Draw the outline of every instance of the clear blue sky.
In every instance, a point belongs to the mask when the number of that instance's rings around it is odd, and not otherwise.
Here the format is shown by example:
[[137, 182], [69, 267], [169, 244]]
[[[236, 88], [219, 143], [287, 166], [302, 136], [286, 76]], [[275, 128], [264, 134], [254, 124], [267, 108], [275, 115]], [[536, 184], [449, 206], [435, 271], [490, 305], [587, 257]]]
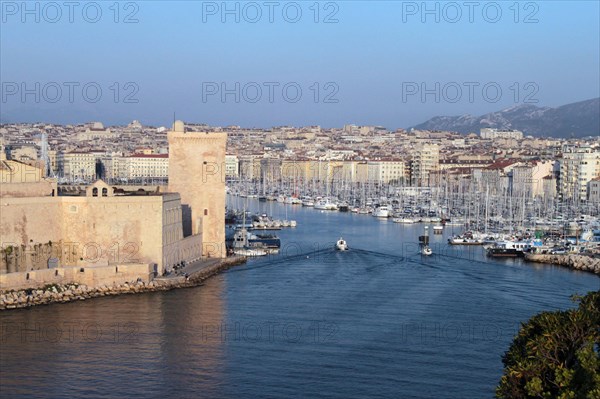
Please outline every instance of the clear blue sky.
[[[28, 3], [34, 14], [25, 14], [20, 2], [2, 2], [1, 47], [2, 121], [84, 122], [98, 120], [107, 124], [126, 123], [136, 118], [145, 124], [170, 125], [175, 110], [178, 119], [214, 125], [270, 126], [277, 125], [305, 125], [340, 126], [347, 123], [381, 125], [391, 128], [412, 126], [437, 115], [482, 114], [536, 99], [541, 106], [556, 106], [600, 96], [600, 10], [598, 1], [550, 1], [528, 2], [478, 2], [472, 11], [459, 0], [460, 19], [448, 2], [428, 2], [428, 9], [440, 11], [424, 15], [421, 2], [381, 1], [319, 2], [318, 24], [314, 22], [314, 2], [275, 2], [272, 24], [264, 1], [256, 1], [263, 15], [253, 24], [257, 8], [240, 1], [239, 24], [231, 14], [222, 22], [222, 2], [183, 1], [179, 2], [145, 1], [121, 2], [116, 24], [113, 1], [98, 2], [102, 15], [95, 24], [95, 6], [88, 7], [84, 16], [83, 3], [73, 10], [73, 23], [69, 22], [69, 8], [61, 6], [61, 17], [39, 2], [39, 23], [33, 2]], [[223, 82], [232, 90], [240, 82], [240, 103], [236, 103], [232, 93], [222, 101], [219, 94], [207, 95], [206, 89], [218, 87]], [[303, 90], [298, 102], [285, 101], [281, 87], [293, 81]], [[421, 89], [421, 83], [434, 90], [439, 81], [439, 103], [431, 93], [422, 99], [419, 93], [408, 95], [407, 90]], [[82, 86], [91, 82], [87, 99], [94, 99], [96, 85], [103, 90], [97, 103], [84, 100]], [[250, 81], [262, 86], [262, 95], [255, 104], [249, 101], [257, 96], [251, 84], [243, 94], [241, 88]], [[41, 95], [37, 104], [34, 93], [21, 98], [23, 84]], [[265, 82], [277, 82], [272, 103]], [[67, 82], [77, 82], [71, 104]], [[465, 82], [475, 82], [472, 103]], [[303, 14], [296, 23], [287, 22], [295, 18], [296, 3]], [[324, 96], [334, 93], [337, 103], [324, 103]], [[491, 90], [485, 98], [481, 87], [491, 83]], [[137, 23], [122, 22], [130, 12]], [[323, 23], [331, 13], [338, 23]], [[315, 81], [319, 87], [319, 101], [315, 102]], [[138, 103], [124, 103], [127, 93]], [[294, 86], [289, 86], [288, 98], [295, 96]], [[495, 87], [503, 89], [496, 103]], [[460, 97], [455, 90], [457, 84], [463, 88]], [[115, 89], [114, 82], [121, 86], [117, 98]], [[54, 86], [63, 87], [59, 98]], [[496, 4], [503, 13], [498, 19]], [[237, 2], [226, 3], [233, 10]]]

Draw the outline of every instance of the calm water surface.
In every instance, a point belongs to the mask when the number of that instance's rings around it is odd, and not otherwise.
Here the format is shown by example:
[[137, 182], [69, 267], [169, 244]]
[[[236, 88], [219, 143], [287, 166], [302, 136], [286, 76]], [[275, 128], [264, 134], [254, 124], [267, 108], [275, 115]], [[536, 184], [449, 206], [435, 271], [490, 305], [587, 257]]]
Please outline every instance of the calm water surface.
[[[570, 295], [600, 289], [600, 280], [593, 275], [545, 265], [525, 264], [518, 260], [493, 261], [485, 258], [482, 248], [453, 248], [444, 244], [451, 228], [442, 236], [432, 236], [435, 255], [425, 258], [417, 254], [416, 242], [423, 229], [422, 225], [405, 226], [363, 215], [322, 212], [297, 206], [249, 201], [249, 208], [298, 221], [299, 228], [280, 231], [284, 247], [281, 255], [251, 261], [214, 278], [201, 287], [167, 292], [99, 299], [1, 313], [0, 396], [8, 398], [78, 398], [83, 397], [164, 398], [320, 397], [333, 398], [491, 398], [502, 371], [501, 358], [519, 325], [537, 312], [572, 307]], [[353, 250], [341, 254], [330, 249], [341, 234]]]

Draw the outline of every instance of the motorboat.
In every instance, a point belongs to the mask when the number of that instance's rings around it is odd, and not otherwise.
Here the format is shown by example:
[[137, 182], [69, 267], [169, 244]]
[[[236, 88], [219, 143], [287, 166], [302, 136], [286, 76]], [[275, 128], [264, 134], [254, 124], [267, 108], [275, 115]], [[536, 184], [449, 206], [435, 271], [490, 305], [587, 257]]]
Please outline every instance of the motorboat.
[[483, 245], [484, 241], [480, 234], [472, 232], [465, 232], [464, 234], [452, 237], [447, 240], [450, 245]]
[[262, 248], [257, 248], [241, 247], [239, 248], [234, 248], [233, 250], [234, 254], [239, 256], [254, 257], [264, 256], [268, 255], [268, 251]]
[[524, 256], [524, 253], [530, 250], [535, 247], [542, 247], [542, 240], [528, 240], [524, 241], [502, 241], [496, 242], [494, 246], [487, 248], [487, 255], [491, 257], [520, 257]]
[[322, 199], [315, 203], [314, 207], [315, 209], [324, 210], [337, 210], [338, 208], [336, 204], [332, 202], [328, 199]]
[[[236, 231], [233, 237], [232, 248], [233, 253], [240, 256], [255, 257], [262, 256], [266, 256], [269, 252], [268, 248], [261, 242], [255, 242], [251, 243], [249, 239], [253, 236], [244, 228], [243, 228]], [[279, 250], [279, 247], [276, 247], [277, 251]]]
[[310, 207], [314, 207], [315, 203], [314, 202], [310, 197], [305, 197], [302, 201], [302, 206]]
[[340, 236], [340, 239], [336, 242], [335, 247], [335, 249], [341, 251], [345, 251], [349, 249], [349, 248], [346, 241], [342, 238]]
[[406, 224], [412, 224], [416, 223], [416, 220], [411, 218], [393, 218], [393, 222], [397, 223]]
[[432, 249], [428, 246], [426, 245], [421, 248], [421, 254], [427, 256], [432, 255], [433, 253]]
[[390, 211], [387, 205], [381, 205], [380, 207], [376, 208], [377, 209], [373, 212], [373, 216], [380, 218], [389, 218], [390, 216]]

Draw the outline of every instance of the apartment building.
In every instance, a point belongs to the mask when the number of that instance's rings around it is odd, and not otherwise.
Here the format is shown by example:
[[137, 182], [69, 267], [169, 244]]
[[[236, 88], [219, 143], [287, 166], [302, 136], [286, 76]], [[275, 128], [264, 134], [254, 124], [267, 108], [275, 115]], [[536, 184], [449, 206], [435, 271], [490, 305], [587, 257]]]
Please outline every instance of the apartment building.
[[564, 145], [563, 150], [562, 159], [560, 159], [560, 172], [559, 193], [564, 200], [572, 200], [578, 202], [585, 202], [588, 198], [588, 183], [594, 179], [600, 176], [600, 151], [596, 148], [586, 145]]
[[410, 178], [412, 186], [429, 186], [430, 173], [439, 171], [439, 164], [440, 152], [438, 144], [421, 144], [415, 148], [413, 157], [410, 166]]

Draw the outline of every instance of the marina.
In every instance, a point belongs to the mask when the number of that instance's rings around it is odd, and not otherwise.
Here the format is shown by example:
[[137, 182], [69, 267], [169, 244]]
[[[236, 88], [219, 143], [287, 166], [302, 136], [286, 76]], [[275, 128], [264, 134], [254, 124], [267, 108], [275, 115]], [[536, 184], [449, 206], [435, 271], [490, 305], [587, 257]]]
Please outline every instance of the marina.
[[[591, 204], [568, 207], [557, 201], [550, 203], [539, 198], [529, 199], [512, 195], [491, 195], [489, 191], [479, 192], [473, 187], [456, 187], [450, 186], [407, 190], [391, 185], [354, 185], [334, 181], [320, 183], [321, 191], [315, 191], [316, 184], [288, 187], [283, 181], [276, 184], [277, 190], [285, 193], [265, 197], [276, 199], [276, 203], [284, 204], [284, 215], [279, 215], [284, 221], [268, 216], [274, 209], [267, 200], [261, 214], [253, 215], [253, 228], [296, 224], [295, 220], [287, 221], [288, 213], [297, 205], [320, 212], [338, 211], [343, 212], [350, 208], [352, 214], [390, 220], [400, 225], [427, 225], [435, 235], [446, 235], [448, 244], [454, 246], [483, 246], [490, 257], [523, 257], [525, 253], [532, 251], [557, 254], [577, 253], [592, 256], [600, 256], [600, 229], [599, 206]], [[241, 199], [250, 197], [254, 186], [251, 182], [231, 182], [228, 189], [230, 194], [229, 209], [240, 209]], [[302, 192], [300, 187], [305, 187], [307, 191]], [[284, 192], [295, 192], [292, 196]], [[304, 206], [305, 202], [315, 206]], [[303, 200], [295, 201], [300, 195]], [[319, 192], [329, 193], [319, 196]]]

